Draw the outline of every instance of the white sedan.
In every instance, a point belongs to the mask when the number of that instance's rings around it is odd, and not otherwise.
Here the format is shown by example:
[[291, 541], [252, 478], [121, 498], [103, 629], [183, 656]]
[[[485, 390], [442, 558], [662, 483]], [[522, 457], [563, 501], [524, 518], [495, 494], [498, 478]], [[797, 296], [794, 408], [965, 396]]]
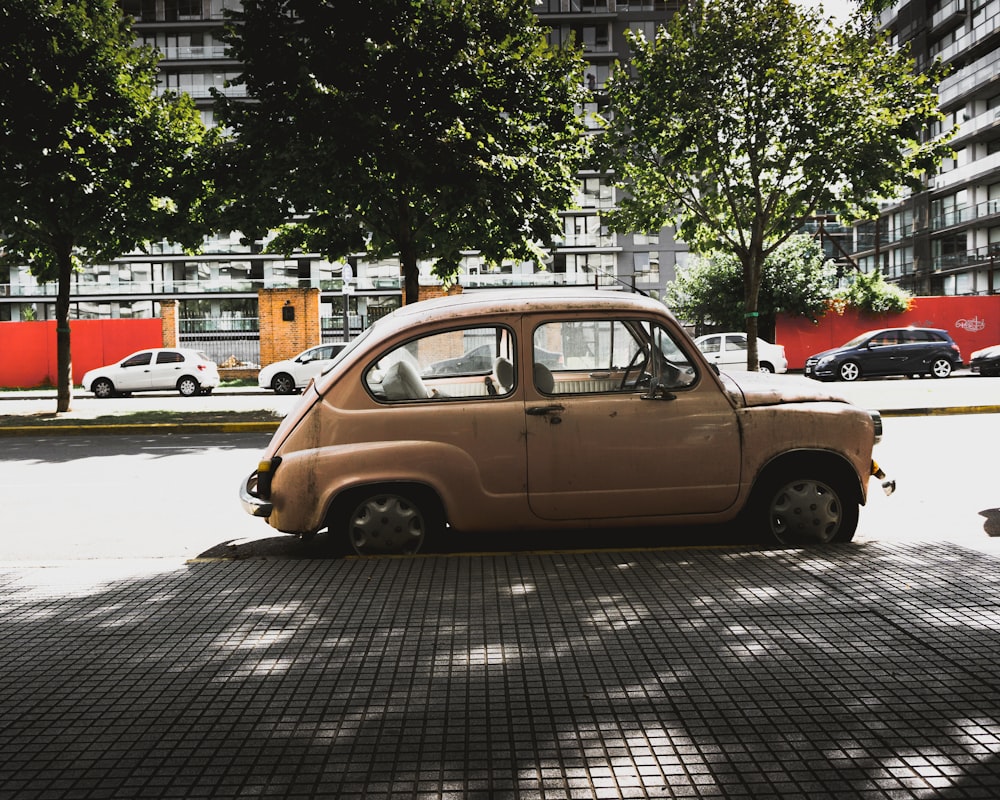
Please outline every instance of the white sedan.
[[[747, 334], [740, 332], [723, 332], [703, 335], [694, 339], [697, 345], [711, 363], [726, 371], [747, 371]], [[761, 372], [778, 373], [787, 373], [787, 361], [783, 346], [769, 343], [758, 337], [758, 363]]]
[[292, 359], [275, 362], [261, 369], [258, 375], [258, 384], [260, 388], [273, 390], [279, 394], [290, 394], [306, 387], [311, 379], [322, 373], [345, 347], [345, 343], [336, 343], [316, 346], [303, 351]]

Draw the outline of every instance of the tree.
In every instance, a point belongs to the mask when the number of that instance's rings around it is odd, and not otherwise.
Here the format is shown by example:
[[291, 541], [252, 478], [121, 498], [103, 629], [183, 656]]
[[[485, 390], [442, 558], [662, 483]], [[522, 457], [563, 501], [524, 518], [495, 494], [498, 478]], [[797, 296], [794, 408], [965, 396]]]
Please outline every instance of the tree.
[[906, 52], [893, 50], [887, 39], [854, 22], [837, 31], [821, 24], [817, 14], [803, 11], [791, 0], [692, 2], [650, 41], [639, 35], [630, 38], [635, 55], [630, 67], [618, 67], [609, 82], [612, 116], [608, 124], [606, 156], [626, 194], [610, 224], [619, 229], [645, 230], [675, 222], [680, 236], [696, 252], [724, 250], [734, 253], [742, 268], [744, 313], [750, 342], [749, 365], [755, 367], [760, 289], [764, 259], [818, 211], [837, 213], [848, 219], [877, 214], [878, 199], [895, 195], [903, 184], [919, 189], [921, 175], [933, 169], [950, 149], [945, 138], [927, 141], [927, 124], [941, 118], [933, 89], [942, 74], [936, 67], [919, 76]]
[[57, 412], [71, 410], [72, 392], [69, 316], [71, 275], [81, 263], [106, 263], [136, 249], [147, 240], [166, 238], [194, 246], [202, 240], [197, 224], [204, 188], [200, 181], [204, 154], [199, 148], [208, 135], [190, 99], [156, 94], [156, 57], [149, 48], [135, 48], [131, 26], [114, 0], [5, 0], [0, 9], [0, 57], [4, 78], [0, 85], [0, 243], [8, 263], [27, 264], [40, 281], [58, 281], [56, 304], [57, 348]]
[[843, 307], [850, 307], [869, 314], [901, 313], [908, 310], [914, 304], [912, 295], [900, 287], [886, 283], [880, 270], [867, 273], [855, 273], [848, 285], [837, 293], [837, 304]]
[[418, 259], [436, 258], [435, 272], [446, 278], [457, 273], [462, 249], [478, 250], [489, 260], [534, 257], [560, 228], [558, 212], [571, 204], [577, 184], [576, 174], [588, 148], [577, 109], [587, 93], [582, 87], [584, 62], [576, 48], [551, 48], [528, 0], [373, 0], [360, 13], [353, 3], [331, 3], [320, 0], [245, 0], [242, 11], [233, 15], [229, 44], [244, 70], [234, 83], [246, 85], [246, 100], [218, 97], [220, 115], [235, 132], [224, 173], [233, 177], [226, 212], [233, 227], [252, 239], [263, 238], [269, 228], [280, 231], [269, 250], [318, 252], [331, 260], [365, 250], [377, 257], [399, 255], [408, 303], [418, 297]]
[[[774, 342], [775, 317], [779, 312], [816, 319], [826, 314], [837, 291], [837, 271], [832, 262], [826, 260], [818, 242], [805, 234], [793, 237], [774, 250], [764, 262], [759, 298], [759, 335]], [[738, 259], [730, 252], [719, 252], [703, 257], [693, 257], [691, 266], [678, 273], [677, 278], [667, 286], [667, 301], [673, 312], [686, 321], [702, 325], [709, 323], [731, 330], [742, 330], [745, 323], [742, 270]]]

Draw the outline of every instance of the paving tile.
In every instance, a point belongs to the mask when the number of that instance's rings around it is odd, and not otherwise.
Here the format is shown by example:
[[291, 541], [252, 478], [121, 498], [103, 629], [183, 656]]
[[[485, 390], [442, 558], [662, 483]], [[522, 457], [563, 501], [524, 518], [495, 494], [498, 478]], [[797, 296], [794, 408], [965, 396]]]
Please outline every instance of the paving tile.
[[803, 551], [723, 549], [390, 559], [211, 562], [125, 576], [120, 565], [32, 568], [0, 564], [0, 796], [22, 798], [182, 797], [495, 798], [758, 797], [956, 798], [1000, 796], [1000, 681], [995, 657], [1000, 643], [1000, 562], [991, 556], [944, 544], [875, 543]]

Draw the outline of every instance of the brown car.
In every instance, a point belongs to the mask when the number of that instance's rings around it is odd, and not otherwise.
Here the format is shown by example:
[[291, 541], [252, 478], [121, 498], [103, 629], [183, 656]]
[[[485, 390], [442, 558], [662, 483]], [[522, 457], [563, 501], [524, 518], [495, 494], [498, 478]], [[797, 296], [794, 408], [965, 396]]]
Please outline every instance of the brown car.
[[[660, 301], [613, 291], [560, 289], [474, 292], [408, 305], [371, 326], [309, 387], [276, 432], [259, 465], [240, 490], [245, 509], [282, 532], [307, 536], [326, 528], [360, 554], [415, 552], [445, 524], [460, 532], [590, 528], [724, 522], [744, 514], [747, 523], [785, 544], [851, 540], [875, 465], [870, 453], [881, 432], [880, 416], [813, 389], [804, 379], [747, 375], [735, 380], [718, 374]], [[436, 366], [447, 360], [452, 367], [445, 374]]]

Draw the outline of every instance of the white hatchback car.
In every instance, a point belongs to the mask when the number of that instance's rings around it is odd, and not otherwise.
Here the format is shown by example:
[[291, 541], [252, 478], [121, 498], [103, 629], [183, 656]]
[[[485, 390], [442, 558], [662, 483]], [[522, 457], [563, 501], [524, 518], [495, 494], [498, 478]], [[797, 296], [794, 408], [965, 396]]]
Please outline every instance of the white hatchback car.
[[312, 347], [300, 353], [292, 359], [275, 362], [261, 369], [258, 375], [258, 384], [260, 388], [273, 390], [279, 394], [290, 394], [306, 387], [310, 380], [322, 373], [345, 347], [343, 342]]
[[143, 391], [176, 390], [183, 396], [193, 396], [199, 394], [209, 394], [219, 385], [220, 379], [217, 365], [203, 352], [189, 349], [177, 348], [155, 348], [136, 352], [117, 363], [86, 372], [82, 380], [83, 390], [92, 392], [96, 397], [103, 398]]
[[[742, 332], [726, 332], [702, 335], [694, 340], [709, 362], [726, 371], [747, 371], [747, 334]], [[769, 343], [758, 337], [758, 363], [761, 372], [776, 373], [787, 373], [787, 360], [783, 346]]]

